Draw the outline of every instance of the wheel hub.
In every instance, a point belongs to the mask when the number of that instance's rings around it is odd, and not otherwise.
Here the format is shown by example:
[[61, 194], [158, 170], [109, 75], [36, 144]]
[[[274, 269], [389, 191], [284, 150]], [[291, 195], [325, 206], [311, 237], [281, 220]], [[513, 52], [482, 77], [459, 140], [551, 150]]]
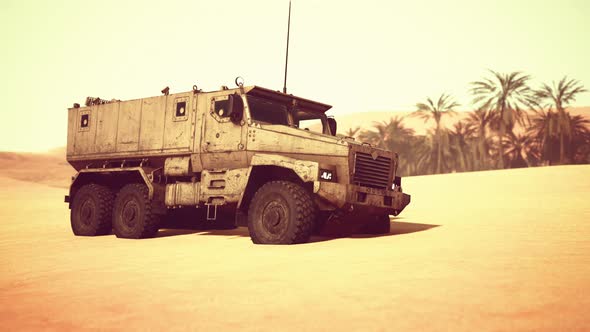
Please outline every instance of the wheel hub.
[[90, 225], [92, 218], [94, 214], [94, 208], [95, 208], [93, 203], [91, 200], [87, 200], [82, 204], [80, 212], [80, 219], [84, 225]]
[[136, 202], [132, 201], [130, 201], [125, 204], [123, 208], [122, 215], [123, 222], [126, 226], [131, 227], [132, 227], [136, 224], [139, 213], [139, 207]]
[[277, 202], [270, 202], [264, 209], [262, 215], [262, 223], [264, 227], [269, 233], [274, 234], [279, 234], [283, 232], [286, 228], [287, 224], [287, 214], [285, 209], [283, 205]]

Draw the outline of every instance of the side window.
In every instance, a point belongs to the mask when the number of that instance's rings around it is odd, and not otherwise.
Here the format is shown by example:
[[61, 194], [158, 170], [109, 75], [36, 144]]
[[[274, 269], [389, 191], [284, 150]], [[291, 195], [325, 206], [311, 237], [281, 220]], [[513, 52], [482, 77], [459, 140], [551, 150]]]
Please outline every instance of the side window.
[[89, 110], [79, 111], [79, 125], [78, 127], [79, 131], [87, 131], [90, 129], [91, 121], [90, 112]]
[[210, 114], [219, 122], [230, 122], [230, 108], [229, 95], [219, 96], [212, 98], [210, 110]]
[[189, 111], [188, 106], [189, 106], [188, 99], [187, 97], [181, 97], [183, 98], [178, 98], [175, 100], [174, 107], [174, 121], [184, 121], [188, 119], [188, 115]]
[[227, 99], [219, 99], [218, 101], [217, 97], [214, 101], [214, 112], [218, 117], [223, 118], [229, 117], [229, 100]]
[[323, 124], [321, 119], [310, 119], [308, 120], [300, 120], [299, 123], [298, 127], [301, 129], [318, 133], [322, 133], [324, 132], [323, 128]]
[[186, 115], [186, 102], [182, 101], [184, 102], [178, 102], [176, 105], [176, 117], [181, 117]]
[[218, 122], [231, 122], [238, 125], [242, 122], [244, 106], [242, 98], [239, 94], [235, 93], [231, 95], [219, 96], [212, 98], [211, 104], [210, 113]]

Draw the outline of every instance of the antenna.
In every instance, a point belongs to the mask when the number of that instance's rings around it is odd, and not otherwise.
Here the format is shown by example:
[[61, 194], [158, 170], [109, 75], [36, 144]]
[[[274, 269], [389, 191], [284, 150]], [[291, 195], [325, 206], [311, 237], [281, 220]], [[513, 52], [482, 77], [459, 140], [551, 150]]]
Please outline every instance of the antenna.
[[289, 43], [290, 26], [291, 6], [291, 0], [289, 2], [289, 6], [288, 25], [287, 37], [286, 54], [285, 67], [284, 82], [283, 93], [287, 93], [286, 83], [287, 81], [287, 69], [288, 63]]

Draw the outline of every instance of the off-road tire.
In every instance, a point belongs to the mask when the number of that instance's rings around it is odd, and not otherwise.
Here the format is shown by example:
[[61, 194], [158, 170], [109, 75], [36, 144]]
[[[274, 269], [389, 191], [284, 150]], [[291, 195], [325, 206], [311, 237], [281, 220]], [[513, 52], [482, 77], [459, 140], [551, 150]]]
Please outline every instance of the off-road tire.
[[77, 191], [74, 197], [70, 213], [71, 227], [74, 234], [78, 236], [91, 236], [106, 235], [110, 234], [112, 228], [111, 223], [114, 195], [109, 188], [99, 185], [91, 183], [83, 186]]
[[114, 202], [112, 225], [116, 236], [120, 238], [126, 238], [137, 239], [154, 237], [157, 233], [159, 228], [160, 216], [152, 212], [152, 205], [148, 195], [148, 189], [145, 185], [135, 183], [124, 186], [118, 193]]
[[248, 228], [252, 242], [256, 244], [289, 244], [304, 243], [308, 241], [313, 229], [317, 210], [311, 194], [301, 186], [295, 183], [287, 181], [273, 181], [265, 184], [258, 189], [249, 205], [248, 214]]
[[367, 221], [361, 227], [358, 233], [363, 234], [386, 234], [390, 233], [391, 228], [391, 224], [390, 220], [389, 215], [369, 215], [365, 218], [362, 218]]

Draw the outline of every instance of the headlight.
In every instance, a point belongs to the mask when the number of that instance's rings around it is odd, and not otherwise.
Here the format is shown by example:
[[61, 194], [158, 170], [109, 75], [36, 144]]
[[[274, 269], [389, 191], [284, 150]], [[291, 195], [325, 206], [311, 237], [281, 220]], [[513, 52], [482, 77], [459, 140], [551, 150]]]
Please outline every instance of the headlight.
[[401, 187], [401, 177], [397, 176], [395, 176], [394, 179], [392, 186], [392, 189], [395, 189], [397, 187]]

